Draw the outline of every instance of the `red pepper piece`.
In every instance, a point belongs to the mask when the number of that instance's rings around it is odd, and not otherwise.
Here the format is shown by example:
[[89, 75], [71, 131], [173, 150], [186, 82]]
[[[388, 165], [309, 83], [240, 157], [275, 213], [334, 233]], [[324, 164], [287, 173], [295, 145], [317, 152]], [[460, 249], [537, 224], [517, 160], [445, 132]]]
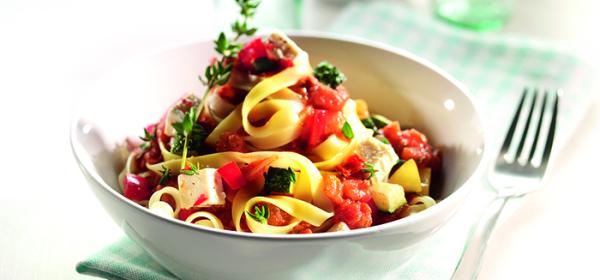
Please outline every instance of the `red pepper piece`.
[[241, 188], [246, 185], [246, 180], [240, 169], [235, 161], [233, 161], [220, 167], [217, 171], [223, 180], [230, 189], [237, 190]]

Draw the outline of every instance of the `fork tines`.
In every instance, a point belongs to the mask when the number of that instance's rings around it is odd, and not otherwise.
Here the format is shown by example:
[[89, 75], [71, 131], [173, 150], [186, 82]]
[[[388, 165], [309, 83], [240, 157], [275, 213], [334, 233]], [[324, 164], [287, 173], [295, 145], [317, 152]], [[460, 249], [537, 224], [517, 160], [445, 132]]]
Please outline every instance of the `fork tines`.
[[[538, 105], [539, 98], [538, 89], [531, 89], [525, 88], [523, 92], [516, 111], [503, 143], [497, 160], [496, 165], [517, 165], [545, 168], [549, 159], [554, 140], [558, 112], [559, 90], [551, 92], [547, 90], [542, 94], [541, 100], [541, 104]], [[541, 153], [541, 158], [539, 163], [534, 159], [537, 153]], [[546, 132], [544, 137], [540, 139], [542, 131]], [[531, 122], [537, 122], [533, 128]], [[546, 143], [540, 146], [541, 141]], [[553, 104], [548, 107], [548, 103]]]

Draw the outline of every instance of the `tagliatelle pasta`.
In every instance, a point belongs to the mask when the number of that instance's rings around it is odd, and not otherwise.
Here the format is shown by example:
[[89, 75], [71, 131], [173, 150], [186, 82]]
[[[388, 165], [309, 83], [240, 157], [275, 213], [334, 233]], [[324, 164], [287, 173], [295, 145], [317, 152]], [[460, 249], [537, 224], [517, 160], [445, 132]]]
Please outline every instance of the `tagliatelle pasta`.
[[[162, 189], [153, 193], [149, 200], [148, 204], [148, 208], [151, 210], [156, 209], [156, 212], [160, 214], [174, 217], [178, 214], [180, 210], [181, 200], [181, 196], [178, 189], [171, 187], [166, 187]], [[174, 208], [169, 204], [160, 200], [164, 195], [168, 195], [172, 198], [175, 205]]]
[[[245, 215], [248, 226], [252, 232], [259, 233], [287, 233], [293, 229], [299, 222], [304, 221], [314, 226], [319, 226], [333, 215], [333, 213], [327, 212], [309, 203], [292, 197], [282, 196], [274, 196], [270, 197], [256, 196], [247, 201], [242, 212]], [[249, 214], [254, 204], [267, 203], [274, 205], [282, 210], [292, 214], [293, 218], [292, 222], [284, 226], [273, 226], [261, 223], [251, 218]], [[234, 216], [236, 211], [234, 207]]]
[[[293, 62], [295, 65], [269, 78], [263, 80], [250, 90], [243, 102], [241, 116], [244, 129], [249, 135], [247, 138], [253, 145], [261, 149], [270, 149], [282, 146], [297, 138], [300, 129], [299, 125], [301, 120], [299, 115], [303, 108], [303, 104], [290, 100], [281, 100], [273, 99], [262, 101], [269, 96], [295, 84], [302, 77], [310, 73], [310, 67], [308, 63], [308, 55], [302, 50]], [[255, 110], [259, 110], [254, 114], [264, 117], [264, 112], [272, 112], [271, 117], [264, 125], [259, 127], [252, 124], [249, 119], [250, 114]]]
[[201, 225], [219, 229], [223, 229], [223, 225], [220, 219], [213, 214], [209, 212], [203, 211], [199, 211], [201, 212], [196, 212], [187, 217], [185, 221], [188, 222]]
[[414, 129], [401, 129], [399, 123], [369, 112], [365, 101], [352, 100], [342, 84], [346, 78], [341, 71], [326, 61], [312, 68], [308, 54], [282, 33], [274, 33], [267, 37], [250, 40], [239, 50], [221, 50], [228, 45], [218, 40], [217, 50], [238, 52], [234, 55], [215, 62], [208, 68], [204, 78], [210, 87], [204, 97], [186, 94], [171, 106], [159, 121], [146, 127], [139, 147], [133, 147], [119, 178], [124, 195], [155, 213], [203, 227], [266, 234], [299, 234], [363, 228], [399, 219], [435, 205], [435, 200], [426, 195], [441, 167], [441, 151], [429, 144], [426, 136]]

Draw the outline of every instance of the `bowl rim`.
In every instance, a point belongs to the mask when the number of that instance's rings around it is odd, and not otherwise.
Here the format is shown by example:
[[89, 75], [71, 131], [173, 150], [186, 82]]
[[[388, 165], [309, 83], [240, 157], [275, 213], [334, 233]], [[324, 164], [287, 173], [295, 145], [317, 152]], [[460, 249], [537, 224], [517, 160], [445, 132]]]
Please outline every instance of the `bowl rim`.
[[[85, 177], [91, 178], [104, 191], [129, 207], [146, 215], [152, 216], [170, 224], [188, 230], [229, 238], [280, 241], [302, 240], [307, 241], [333, 239], [354, 238], [402, 228], [408, 228], [432, 217], [470, 192], [475, 181], [483, 171], [489, 148], [487, 144], [487, 135], [480, 107], [467, 87], [440, 67], [425, 59], [404, 49], [396, 47], [380, 42], [351, 35], [344, 35], [321, 31], [291, 30], [284, 33], [293, 38], [308, 38], [339, 41], [345, 43], [355, 44], [378, 49], [401, 56], [416, 62], [438, 74], [455, 86], [465, 96], [472, 106], [480, 126], [482, 138], [481, 155], [477, 166], [461, 186], [428, 210], [394, 221], [366, 228], [356, 229], [348, 231], [311, 234], [264, 234], [223, 230], [197, 226], [177, 219], [165, 217], [152, 212], [146, 208], [126, 198], [106, 183], [94, 169], [89, 170], [79, 153], [80, 148], [77, 138], [78, 123], [82, 120], [75, 109], [72, 116], [69, 135], [71, 149], [76, 161]], [[156, 49], [132, 57], [110, 69], [98, 77], [95, 82], [90, 83], [91, 88], [95, 84], [119, 69], [143, 59], [158, 55], [168, 51], [211, 41], [211, 40], [195, 40]], [[74, 104], [75, 108], [90, 91], [86, 91]], [[449, 214], [454, 215], [456, 210]]]

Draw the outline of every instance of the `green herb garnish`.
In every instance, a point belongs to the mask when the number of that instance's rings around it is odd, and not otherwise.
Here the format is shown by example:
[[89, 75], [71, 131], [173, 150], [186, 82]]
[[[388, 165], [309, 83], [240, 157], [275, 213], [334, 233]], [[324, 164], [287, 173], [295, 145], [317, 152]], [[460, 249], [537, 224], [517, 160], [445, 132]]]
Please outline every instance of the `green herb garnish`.
[[198, 113], [195, 107], [193, 107], [187, 112], [186, 112], [181, 122], [173, 123], [173, 127], [176, 131], [176, 134], [173, 139], [173, 143], [171, 149], [172, 152], [177, 153], [181, 151], [182, 160], [181, 161], [181, 169], [185, 168], [185, 163], [187, 158], [188, 148], [188, 143], [194, 134], [194, 146], [201, 146], [201, 145], [206, 137], [206, 133], [201, 125], [197, 124]]
[[255, 205], [254, 210], [254, 214], [247, 210], [247, 214], [255, 220], [261, 223], [262, 224], [266, 224], [270, 215], [269, 208], [262, 204], [260, 208], [259, 207]]
[[371, 179], [373, 176], [376, 171], [377, 173], [377, 171], [372, 164], [368, 163], [365, 162], [364, 165], [365, 167], [361, 169], [365, 173], [369, 173], [369, 175], [368, 179]]
[[274, 167], [269, 167], [268, 171], [264, 174], [265, 180], [264, 185], [264, 189], [271, 193], [292, 193], [293, 185], [296, 181], [296, 174], [292, 169], [288, 167], [287, 169]]
[[199, 171], [199, 170], [198, 166], [197, 166], [191, 162], [188, 162], [188, 165], [190, 169], [184, 169], [185, 167], [180, 170], [181, 175], [182, 174], [189, 175], [194, 175], [198, 173]]
[[237, 34], [235, 40], [239, 39], [242, 35], [251, 36], [257, 32], [257, 28], [253, 27], [249, 27], [248, 24], [249, 19], [253, 18], [256, 13], [256, 10], [260, 3], [260, 0], [236, 0], [236, 2], [240, 8], [240, 13], [242, 17], [242, 20], [238, 19], [231, 25], [231, 30]]
[[200, 114], [202, 113], [208, 92], [216, 85], [224, 85], [229, 79], [233, 66], [231, 62], [231, 58], [235, 58], [243, 46], [237, 40], [244, 36], [252, 36], [258, 29], [254, 27], [249, 27], [248, 23], [252, 19], [255, 14], [260, 1], [256, 0], [235, 0], [240, 8], [241, 19], [237, 19], [231, 26], [231, 30], [236, 34], [233, 40], [228, 39], [224, 32], [221, 32], [215, 42], [215, 51], [222, 55], [220, 60], [207, 67], [204, 73], [204, 77], [199, 77], [200, 81], [206, 86], [206, 89], [199, 108], [201, 108]]
[[140, 149], [141, 147], [142, 151], [146, 151], [151, 146], [151, 142], [155, 139], [156, 139], [156, 135], [157, 131], [156, 124], [153, 128], [153, 133], [149, 133], [147, 129], [145, 127], [144, 130], [144, 136], [140, 136], [139, 138], [143, 141], [145, 141], [140, 144]]
[[317, 65], [317, 66], [314, 70], [314, 75], [321, 83], [325, 84], [334, 89], [345, 81], [347, 80], [346, 76], [334, 66], [327, 61], [323, 61]]
[[[191, 131], [187, 131], [187, 137], [185, 133], [188, 126], [184, 127], [183, 123], [188, 121], [184, 115], [184, 120], [179, 123], [174, 123], [173, 126], [176, 132], [171, 144], [171, 152], [178, 155], [183, 155], [184, 149], [185, 151], [187, 147], [186, 157], [187, 154], [198, 155], [204, 146], [204, 142], [208, 134], [208, 133], [203, 126], [196, 122], [193, 123]], [[188, 141], [186, 145], [186, 140]]]
[[162, 174], [158, 184], [160, 185], [164, 185], [170, 178], [170, 172], [169, 168], [164, 165], [162, 165]]
[[346, 121], [345, 121], [342, 128], [342, 132], [345, 137], [349, 139], [353, 139], [354, 138], [354, 134], [352, 128], [348, 122]]

